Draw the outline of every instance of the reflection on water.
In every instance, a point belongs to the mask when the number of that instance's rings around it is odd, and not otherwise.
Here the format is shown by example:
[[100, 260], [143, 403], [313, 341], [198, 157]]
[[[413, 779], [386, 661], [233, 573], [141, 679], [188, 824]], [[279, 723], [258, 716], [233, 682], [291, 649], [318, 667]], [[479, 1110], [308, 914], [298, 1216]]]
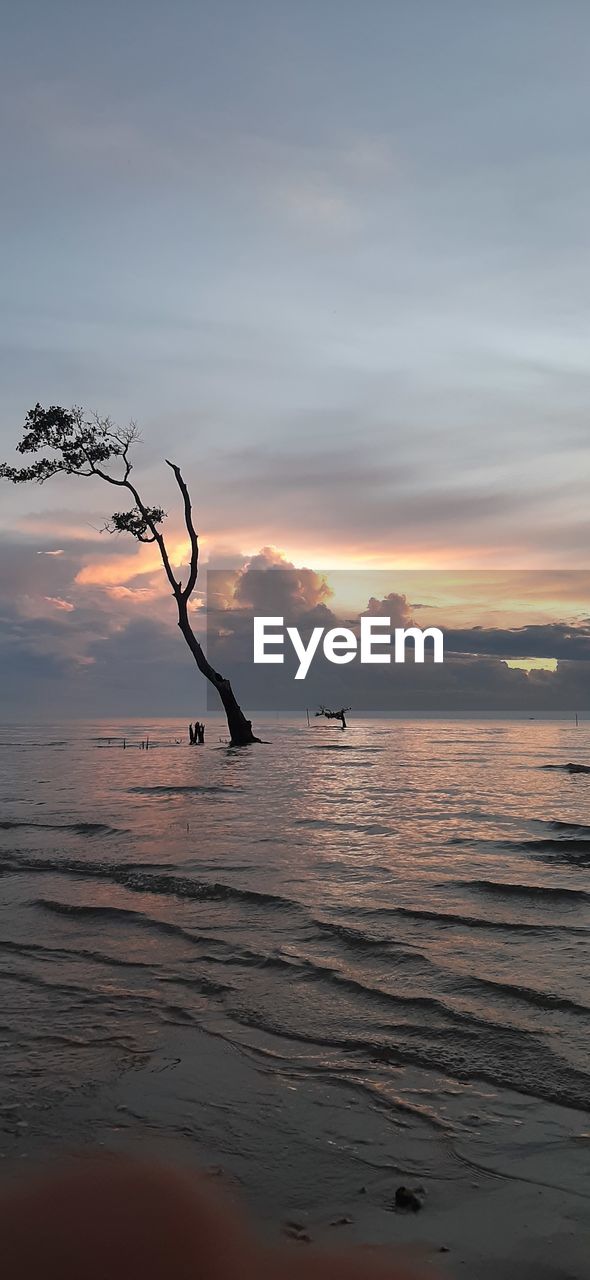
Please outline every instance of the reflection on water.
[[[545, 766], [590, 762], [590, 730], [555, 723], [353, 722], [346, 733], [328, 724], [268, 723], [269, 745], [241, 752], [226, 749], [211, 721], [206, 747], [184, 746], [184, 725], [162, 721], [150, 724], [77, 724], [46, 733], [4, 726], [0, 734], [0, 962], [2, 969], [2, 1076], [8, 1095], [71, 1089], [108, 1077], [165, 1042], [170, 1026], [205, 1026], [252, 1048], [263, 1069], [352, 1082], [401, 1118], [408, 1110], [442, 1130], [459, 1123], [458, 1097], [467, 1083], [480, 1091], [479, 1121], [500, 1087], [577, 1108], [587, 1104], [590, 1013], [587, 936], [590, 900], [590, 776]], [[137, 747], [149, 729], [151, 750]]]

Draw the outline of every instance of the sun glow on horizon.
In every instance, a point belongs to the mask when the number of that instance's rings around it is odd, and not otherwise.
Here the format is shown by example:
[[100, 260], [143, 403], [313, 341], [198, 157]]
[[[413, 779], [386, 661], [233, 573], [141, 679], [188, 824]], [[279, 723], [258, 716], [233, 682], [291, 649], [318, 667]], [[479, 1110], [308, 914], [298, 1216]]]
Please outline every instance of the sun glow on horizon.
[[558, 669], [558, 660], [554, 658], [549, 658], [535, 657], [533, 658], [511, 659], [503, 659], [506, 666], [512, 669], [516, 669], [521, 670], [528, 674], [532, 671], [545, 671], [553, 673]]

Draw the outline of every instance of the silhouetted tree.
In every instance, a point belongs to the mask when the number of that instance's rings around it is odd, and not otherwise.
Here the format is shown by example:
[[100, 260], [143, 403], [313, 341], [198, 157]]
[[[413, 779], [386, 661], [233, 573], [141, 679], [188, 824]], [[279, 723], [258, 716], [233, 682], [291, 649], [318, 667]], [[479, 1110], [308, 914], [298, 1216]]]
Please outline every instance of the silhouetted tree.
[[111, 533], [127, 532], [141, 543], [156, 543], [177, 608], [178, 625], [200, 671], [217, 691], [225, 711], [232, 745], [239, 746], [261, 741], [253, 735], [251, 722], [246, 718], [236, 700], [229, 681], [210, 665], [191, 625], [189, 614], [189, 604], [197, 583], [199, 552], [198, 535], [194, 527], [191, 500], [187, 486], [178, 465], [166, 460], [173, 473], [181, 496], [184, 520], [190, 544], [190, 555], [186, 583], [182, 584], [173, 571], [161, 527], [166, 515], [163, 509], [145, 504], [131, 477], [133, 466], [129, 452], [140, 437], [135, 423], [124, 429], [116, 426], [109, 419], [93, 414], [87, 416], [80, 407], [69, 410], [54, 406], [47, 409], [38, 404], [26, 416], [23, 435], [16, 449], [22, 454], [44, 454], [29, 466], [17, 467], [0, 464], [0, 476], [15, 483], [44, 482], [53, 476], [60, 474], [89, 478], [94, 477], [129, 494], [134, 504], [128, 510], [115, 513], [104, 527]]

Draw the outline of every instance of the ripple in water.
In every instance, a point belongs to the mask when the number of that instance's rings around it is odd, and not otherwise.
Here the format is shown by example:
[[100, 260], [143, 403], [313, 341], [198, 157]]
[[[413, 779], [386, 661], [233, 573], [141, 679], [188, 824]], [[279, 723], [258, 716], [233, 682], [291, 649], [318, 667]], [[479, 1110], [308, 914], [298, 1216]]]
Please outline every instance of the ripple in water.
[[[183, 731], [168, 721], [150, 726], [150, 752], [117, 749], [116, 738], [133, 741], [133, 725], [81, 726], [45, 742], [42, 779], [36, 776], [38, 755], [11, 729], [11, 750], [0, 751], [0, 862], [4, 895], [0, 913], [0, 951], [5, 997], [2, 1019], [10, 1058], [10, 1081], [21, 1091], [36, 1087], [29, 1055], [18, 1065], [15, 1044], [45, 1043], [43, 1077], [73, 1087], [150, 1050], [156, 1029], [221, 1017], [228, 1036], [271, 1058], [274, 1043], [297, 1072], [318, 1071], [328, 1049], [330, 1069], [384, 1090], [405, 1069], [418, 1068], [448, 1081], [480, 1081], [580, 1108], [590, 1095], [587, 1054], [589, 1011], [587, 934], [589, 918], [590, 790], [578, 776], [590, 767], [572, 762], [572, 729], [557, 725], [426, 724], [352, 722], [344, 742], [330, 740], [330, 729], [289, 724], [268, 726], [273, 752], [228, 753], [215, 739], [198, 753], [176, 743]], [[590, 736], [582, 725], [576, 734], [575, 753], [590, 759]], [[443, 1091], [432, 1121], [445, 1125]]]

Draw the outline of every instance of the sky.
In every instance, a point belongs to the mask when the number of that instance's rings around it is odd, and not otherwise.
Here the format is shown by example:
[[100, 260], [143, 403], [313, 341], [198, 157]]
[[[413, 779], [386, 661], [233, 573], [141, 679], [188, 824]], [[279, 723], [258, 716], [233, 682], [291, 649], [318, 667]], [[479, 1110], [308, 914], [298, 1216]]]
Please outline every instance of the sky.
[[[101, 3], [25, 0], [4, 8], [0, 46], [0, 150], [3, 194], [0, 210], [0, 455], [12, 463], [25, 412], [35, 403], [80, 404], [142, 429], [135, 471], [148, 499], [166, 506], [170, 541], [182, 561], [183, 537], [164, 454], [182, 464], [197, 510], [204, 564], [243, 564], [265, 547], [277, 548], [288, 563], [320, 569], [577, 569], [588, 567], [588, 275], [589, 8], [585, 0], [444, 0], [240, 0]], [[99, 533], [112, 501], [99, 484], [66, 480], [0, 492], [0, 653], [5, 709], [27, 713], [147, 704], [159, 671], [158, 710], [179, 702], [187, 661], [173, 641], [174, 623], [154, 552]]]

